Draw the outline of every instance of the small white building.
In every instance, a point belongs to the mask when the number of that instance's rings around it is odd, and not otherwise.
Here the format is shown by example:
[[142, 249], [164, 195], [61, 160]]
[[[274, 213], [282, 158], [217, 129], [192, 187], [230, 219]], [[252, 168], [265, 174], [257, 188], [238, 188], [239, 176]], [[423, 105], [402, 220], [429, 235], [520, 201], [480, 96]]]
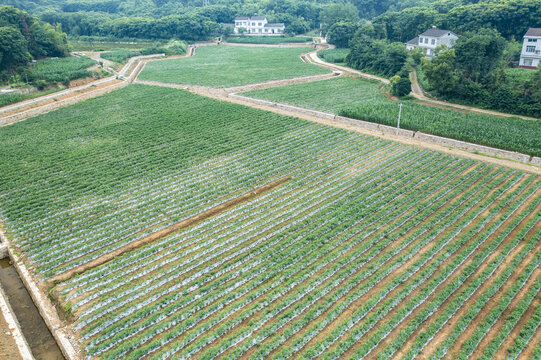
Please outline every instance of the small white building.
[[285, 25], [281, 23], [272, 24], [268, 23], [267, 18], [263, 16], [253, 16], [251, 17], [239, 17], [235, 18], [234, 31], [235, 35], [241, 33], [240, 29], [244, 27], [245, 31], [244, 34], [249, 35], [283, 35], [285, 30]]
[[541, 28], [530, 28], [524, 36], [523, 45], [522, 49], [519, 63], [519, 67], [523, 68], [532, 69], [536, 69], [541, 61]]
[[458, 40], [458, 35], [448, 30], [441, 30], [436, 27], [432, 27], [434, 28], [428, 30], [421, 34], [417, 37], [405, 43], [407, 49], [410, 50], [417, 48], [421, 48], [425, 53], [428, 57], [435, 57], [435, 50], [438, 46], [445, 45], [449, 48], [453, 47], [456, 43], [457, 38]]

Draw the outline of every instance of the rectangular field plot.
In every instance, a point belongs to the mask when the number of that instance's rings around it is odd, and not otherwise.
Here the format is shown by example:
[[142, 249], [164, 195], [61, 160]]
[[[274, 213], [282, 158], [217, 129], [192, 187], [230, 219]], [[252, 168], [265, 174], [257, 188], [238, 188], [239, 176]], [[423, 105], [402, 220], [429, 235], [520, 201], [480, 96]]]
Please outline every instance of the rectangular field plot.
[[[529, 120], [518, 118], [507, 118], [483, 114], [469, 113], [465, 114], [461, 112], [418, 104], [409, 100], [400, 100], [403, 105], [400, 124], [402, 128], [508, 150], [541, 157], [541, 121]], [[365, 80], [348, 78], [336, 78], [334, 79], [258, 90], [242, 93], [246, 96], [277, 102], [338, 114], [348, 117], [395, 127], [397, 123], [400, 102], [387, 99], [382, 92], [380, 83]]]
[[229, 87], [285, 79], [330, 73], [329, 70], [310, 64], [304, 63], [299, 56], [304, 53], [309, 52], [312, 48], [274, 48], [230, 46], [208, 46], [197, 48], [194, 57], [149, 62], [138, 78], [142, 80], [181, 84], [198, 85], [213, 87]]
[[[538, 294], [541, 288], [541, 179], [535, 176], [275, 114], [196, 96], [183, 91], [145, 86], [131, 86], [101, 97], [2, 129], [0, 209], [11, 237], [24, 253], [37, 278], [44, 281], [150, 235], [163, 234], [140, 246], [122, 253], [107, 262], [59, 281], [53, 289], [63, 308], [71, 308], [73, 329], [89, 359], [213, 359], [360, 358], [433, 357], [467, 358], [473, 353], [488, 357], [508, 355], [507, 349], [518, 357], [539, 353], [537, 328], [541, 322]], [[194, 220], [167, 232], [159, 232], [188, 219]]]

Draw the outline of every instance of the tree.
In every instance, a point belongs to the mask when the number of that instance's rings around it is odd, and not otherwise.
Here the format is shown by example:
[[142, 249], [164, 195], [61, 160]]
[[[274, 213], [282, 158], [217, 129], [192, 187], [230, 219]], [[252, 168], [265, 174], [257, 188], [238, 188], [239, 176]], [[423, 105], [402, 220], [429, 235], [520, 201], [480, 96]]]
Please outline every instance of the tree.
[[359, 16], [357, 8], [351, 3], [344, 4], [334, 4], [328, 5], [323, 8], [320, 13], [319, 19], [321, 24], [321, 29], [324, 34], [326, 34], [329, 28], [337, 22], [342, 21], [357, 23], [359, 20]]
[[411, 91], [411, 81], [406, 77], [401, 77], [397, 75], [395, 75], [390, 79], [392, 87], [391, 88], [391, 93], [392, 95], [400, 97], [408, 95]]
[[431, 60], [424, 58], [422, 61], [422, 66], [424, 74], [431, 86], [438, 93], [444, 95], [449, 95], [454, 93], [458, 81], [455, 72], [455, 67], [456, 55], [454, 49], [450, 49], [443, 51], [436, 57]]
[[482, 82], [495, 68], [501, 64], [503, 52], [506, 46], [505, 40], [500, 36], [499, 32], [493, 29], [484, 28], [474, 32], [467, 32], [460, 36], [455, 46], [457, 69], [461, 70], [465, 76], [476, 82]]
[[0, 70], [2, 71], [21, 64], [25, 64], [32, 58], [28, 51], [28, 44], [26, 40], [19, 30], [10, 26], [0, 27]]
[[308, 32], [310, 29], [309, 25], [303, 18], [297, 17], [296, 16], [286, 27], [286, 31], [290, 34], [296, 35], [297, 34], [302, 34]]
[[358, 27], [357, 23], [343, 21], [339, 21], [331, 26], [327, 34], [327, 41], [330, 43], [335, 45], [340, 48], [346, 48], [349, 46], [349, 42], [353, 37]]

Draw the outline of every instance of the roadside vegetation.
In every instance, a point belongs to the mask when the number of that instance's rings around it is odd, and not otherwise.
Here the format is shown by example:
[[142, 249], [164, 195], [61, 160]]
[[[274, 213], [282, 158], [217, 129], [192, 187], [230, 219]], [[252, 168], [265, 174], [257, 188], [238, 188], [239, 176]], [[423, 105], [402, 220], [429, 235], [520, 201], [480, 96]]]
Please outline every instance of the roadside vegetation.
[[214, 87], [228, 87], [304, 76], [324, 74], [330, 71], [311, 64], [306, 64], [299, 58], [300, 54], [310, 51], [310, 48], [273, 48], [251, 47], [221, 46], [208, 46], [196, 48], [195, 56], [187, 58], [166, 60], [148, 63], [140, 75], [138, 79], [171, 83], [198, 85]]
[[333, 48], [335, 49], [330, 49], [322, 50], [317, 53], [319, 57], [325, 61], [330, 63], [334, 63], [340, 65], [346, 65], [346, 59], [350, 51], [349, 49], [345, 48]]
[[[418, 104], [410, 100], [402, 100], [401, 128], [437, 135], [537, 156], [541, 156], [541, 122], [537, 121], [470, 113], [465, 114], [458, 111]], [[380, 83], [360, 79], [344, 78], [339, 78], [310, 83], [298, 84], [243, 93], [247, 96], [273, 101], [286, 103], [302, 107], [334, 113], [348, 117], [391, 126], [396, 126], [399, 112], [398, 102], [387, 99], [382, 92]]]

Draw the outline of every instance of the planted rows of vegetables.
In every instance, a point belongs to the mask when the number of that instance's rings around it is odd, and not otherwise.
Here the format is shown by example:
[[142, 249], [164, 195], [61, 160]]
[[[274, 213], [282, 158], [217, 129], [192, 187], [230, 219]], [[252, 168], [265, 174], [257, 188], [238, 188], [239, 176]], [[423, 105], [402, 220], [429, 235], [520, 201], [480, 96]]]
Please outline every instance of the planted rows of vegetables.
[[[134, 86], [0, 130], [5, 149], [0, 167], [7, 181], [0, 184], [0, 209], [8, 231], [38, 277], [44, 279], [88, 261], [287, 175], [284, 183], [195, 224], [162, 237], [54, 286], [62, 306], [73, 311], [74, 328], [89, 359], [225, 358], [233, 359], [344, 358], [446, 357], [467, 358], [480, 346], [487, 331], [497, 334], [482, 350], [485, 359], [507, 351], [515, 358], [523, 354], [541, 323], [537, 308], [527, 322], [522, 316], [533, 307], [540, 288], [541, 181], [535, 176], [296, 119], [208, 99], [172, 89]], [[508, 340], [512, 332], [521, 334], [512, 345]]]
[[[427, 133], [488, 146], [519, 152], [535, 156], [541, 156], [541, 144], [538, 139], [541, 138], [541, 121], [536, 121], [471, 113], [466, 113], [418, 104], [409, 100], [403, 100], [400, 128]], [[247, 96], [299, 106], [333, 113], [348, 117], [395, 127], [397, 123], [399, 110], [398, 103], [387, 99], [380, 90], [381, 84], [359, 79], [345, 78], [341, 78], [309, 83], [291, 85], [243, 93]], [[329, 97], [330, 92], [333, 96]]]

